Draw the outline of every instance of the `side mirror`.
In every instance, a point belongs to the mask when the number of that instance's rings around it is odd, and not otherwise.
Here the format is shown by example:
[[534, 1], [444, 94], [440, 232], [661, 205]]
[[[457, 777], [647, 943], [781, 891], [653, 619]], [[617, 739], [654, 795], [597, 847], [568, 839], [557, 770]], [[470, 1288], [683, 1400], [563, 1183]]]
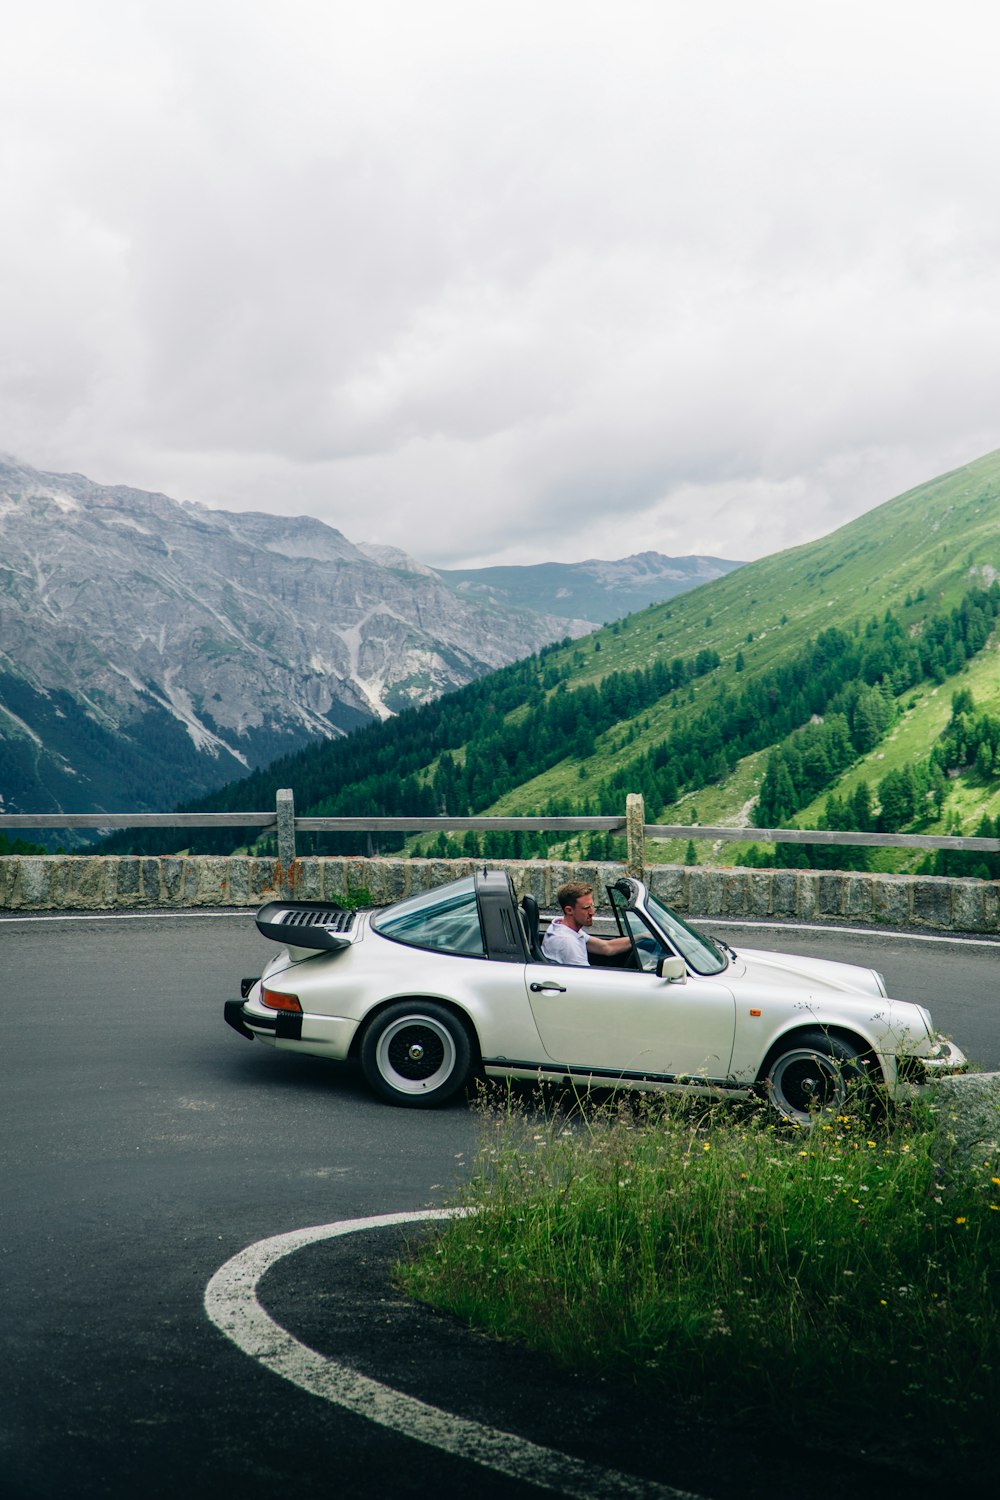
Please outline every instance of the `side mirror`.
[[664, 956], [659, 959], [656, 972], [659, 977], [670, 982], [686, 982], [687, 974], [685, 961], [681, 958], [676, 956]]

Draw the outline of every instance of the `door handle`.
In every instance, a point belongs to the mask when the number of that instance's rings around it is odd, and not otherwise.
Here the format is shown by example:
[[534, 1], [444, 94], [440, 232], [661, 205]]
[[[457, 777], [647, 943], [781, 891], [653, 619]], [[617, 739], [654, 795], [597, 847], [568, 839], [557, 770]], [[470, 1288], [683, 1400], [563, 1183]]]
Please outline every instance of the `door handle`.
[[530, 985], [530, 990], [535, 993], [544, 992], [549, 992], [566, 993], [566, 988], [553, 981], [551, 982], [532, 982]]

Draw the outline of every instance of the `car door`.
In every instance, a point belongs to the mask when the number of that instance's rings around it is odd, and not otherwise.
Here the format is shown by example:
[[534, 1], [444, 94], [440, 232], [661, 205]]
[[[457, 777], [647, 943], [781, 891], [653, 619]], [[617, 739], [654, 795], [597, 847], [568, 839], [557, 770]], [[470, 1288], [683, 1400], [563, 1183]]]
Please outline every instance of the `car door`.
[[545, 1055], [571, 1072], [650, 1077], [666, 1080], [685, 1076], [725, 1079], [729, 1072], [735, 1029], [735, 1001], [732, 991], [717, 979], [690, 973], [686, 982], [664, 980], [652, 972], [529, 962], [524, 972], [529, 1004]]

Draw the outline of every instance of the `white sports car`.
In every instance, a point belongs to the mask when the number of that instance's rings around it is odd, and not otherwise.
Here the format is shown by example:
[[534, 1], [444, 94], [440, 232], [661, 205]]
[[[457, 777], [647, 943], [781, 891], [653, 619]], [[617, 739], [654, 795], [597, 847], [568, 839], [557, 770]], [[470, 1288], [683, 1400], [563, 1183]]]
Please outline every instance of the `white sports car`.
[[519, 905], [508, 873], [485, 870], [374, 912], [303, 901], [271, 902], [256, 915], [259, 931], [283, 945], [260, 978], [243, 981], [243, 999], [226, 1002], [225, 1020], [242, 1035], [286, 1050], [336, 1059], [356, 1058], [375, 1093], [395, 1104], [418, 1107], [440, 1104], [460, 1090], [475, 1071], [488, 1076], [739, 1096], [762, 1091], [782, 1117], [807, 1124], [819, 1112], [841, 1109], [852, 1085], [871, 1080], [893, 1096], [967, 1064], [959, 1049], [936, 1033], [925, 1007], [887, 998], [883, 977], [874, 970], [836, 962], [730, 947], [698, 932], [631, 878], [607, 889], [619, 933], [631, 938], [630, 948], [610, 963], [581, 967], [550, 963], [541, 955], [538, 908], [529, 895]]

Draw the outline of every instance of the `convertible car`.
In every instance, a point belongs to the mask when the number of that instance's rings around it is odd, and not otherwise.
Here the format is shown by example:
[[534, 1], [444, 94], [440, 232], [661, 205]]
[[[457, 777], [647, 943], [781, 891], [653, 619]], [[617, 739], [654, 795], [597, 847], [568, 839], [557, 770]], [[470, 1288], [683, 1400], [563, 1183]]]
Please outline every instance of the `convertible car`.
[[240, 1034], [292, 1052], [359, 1061], [367, 1082], [382, 1099], [411, 1108], [438, 1105], [458, 1092], [474, 1072], [499, 1077], [736, 1096], [762, 1092], [781, 1116], [802, 1123], [843, 1107], [852, 1087], [880, 1086], [892, 1097], [967, 1065], [959, 1049], [936, 1033], [925, 1007], [889, 998], [878, 971], [841, 963], [741, 948], [738, 952], [687, 924], [635, 879], [621, 879], [607, 890], [618, 932], [632, 941], [613, 961], [582, 968], [548, 962], [541, 951], [538, 907], [530, 895], [518, 902], [508, 873], [483, 870], [386, 908], [367, 912], [299, 900], [269, 903], [257, 913], [257, 928], [282, 946], [259, 979], [243, 980], [241, 999], [225, 1003], [225, 1020]]

